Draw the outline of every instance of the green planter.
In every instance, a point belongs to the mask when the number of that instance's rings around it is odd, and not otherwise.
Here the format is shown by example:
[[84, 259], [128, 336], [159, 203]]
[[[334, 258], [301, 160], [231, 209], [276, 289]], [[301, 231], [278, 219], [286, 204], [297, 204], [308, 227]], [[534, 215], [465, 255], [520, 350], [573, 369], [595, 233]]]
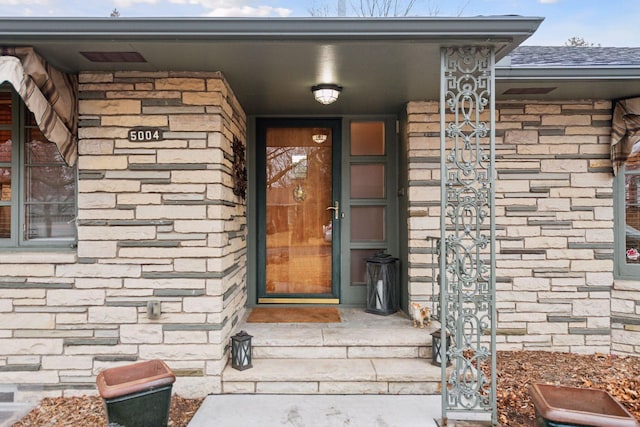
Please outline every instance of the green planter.
[[537, 427], [640, 427], [640, 423], [617, 401], [608, 392], [600, 390], [540, 384], [535, 384], [530, 387], [530, 394], [535, 407]]
[[144, 362], [114, 368], [106, 369], [99, 374], [96, 381], [100, 394], [104, 401], [109, 426], [118, 427], [158, 427], [167, 426], [171, 399], [172, 384], [175, 380], [175, 376], [165, 363], [159, 360], [152, 360]]

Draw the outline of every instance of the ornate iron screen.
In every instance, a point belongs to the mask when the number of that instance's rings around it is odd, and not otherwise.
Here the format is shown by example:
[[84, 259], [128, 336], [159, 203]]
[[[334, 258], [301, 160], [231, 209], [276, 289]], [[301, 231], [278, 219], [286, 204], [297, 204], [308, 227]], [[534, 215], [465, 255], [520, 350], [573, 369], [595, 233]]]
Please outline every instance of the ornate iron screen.
[[495, 341], [495, 241], [494, 186], [495, 154], [494, 52], [492, 47], [464, 47], [442, 49], [440, 110], [441, 118], [441, 232], [439, 257], [442, 336], [448, 331], [453, 337], [450, 347], [441, 346], [442, 360], [447, 357], [454, 365], [448, 370], [442, 363], [442, 415], [445, 425], [448, 417], [460, 419], [491, 417], [492, 424], [497, 425]]

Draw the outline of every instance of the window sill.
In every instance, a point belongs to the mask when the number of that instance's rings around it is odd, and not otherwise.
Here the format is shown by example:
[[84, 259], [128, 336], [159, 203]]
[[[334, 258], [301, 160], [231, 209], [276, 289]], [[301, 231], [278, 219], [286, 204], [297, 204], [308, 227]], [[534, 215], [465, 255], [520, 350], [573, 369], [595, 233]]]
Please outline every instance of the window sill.
[[614, 279], [614, 283], [613, 290], [627, 290], [637, 292], [640, 288], [640, 276], [636, 275], [637, 276], [616, 276]]

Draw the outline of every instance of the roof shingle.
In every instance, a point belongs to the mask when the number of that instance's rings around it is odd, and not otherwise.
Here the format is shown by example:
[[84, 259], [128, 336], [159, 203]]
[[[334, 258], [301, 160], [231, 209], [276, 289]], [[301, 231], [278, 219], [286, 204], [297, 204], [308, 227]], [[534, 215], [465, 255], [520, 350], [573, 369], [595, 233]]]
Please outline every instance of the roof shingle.
[[583, 47], [561, 46], [520, 46], [510, 53], [512, 67], [559, 66], [571, 67], [582, 66], [588, 67], [597, 66], [640, 66], [640, 48], [616, 47]]

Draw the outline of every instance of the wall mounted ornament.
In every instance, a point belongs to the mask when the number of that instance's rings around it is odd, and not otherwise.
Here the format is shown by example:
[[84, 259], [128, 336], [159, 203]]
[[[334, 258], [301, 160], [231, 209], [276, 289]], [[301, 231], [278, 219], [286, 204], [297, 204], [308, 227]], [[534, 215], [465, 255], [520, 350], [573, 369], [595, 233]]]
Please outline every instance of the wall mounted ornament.
[[246, 160], [245, 148], [243, 143], [236, 137], [234, 137], [232, 145], [233, 155], [233, 160], [232, 171], [234, 182], [233, 194], [240, 197], [244, 200], [246, 199], [247, 179]]
[[293, 191], [293, 197], [296, 202], [301, 202], [305, 200], [306, 196], [306, 192], [303, 187], [302, 187], [299, 183]]

